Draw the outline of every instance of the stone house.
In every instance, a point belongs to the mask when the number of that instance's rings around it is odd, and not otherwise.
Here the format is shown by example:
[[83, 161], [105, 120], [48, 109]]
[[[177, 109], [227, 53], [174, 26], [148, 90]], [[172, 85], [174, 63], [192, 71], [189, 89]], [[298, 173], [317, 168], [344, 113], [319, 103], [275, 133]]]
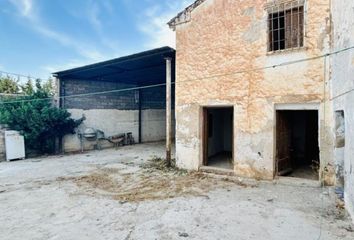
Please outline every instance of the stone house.
[[332, 29], [330, 1], [320, 0], [256, 0], [252, 1], [232, 0], [198, 0], [170, 21], [169, 25], [176, 33], [176, 156], [178, 166], [188, 169], [199, 170], [222, 169], [240, 176], [263, 179], [272, 179], [279, 176], [287, 176], [325, 180], [327, 184], [335, 184], [335, 169], [333, 141], [333, 112], [330, 97], [330, 58], [324, 55], [331, 51]]

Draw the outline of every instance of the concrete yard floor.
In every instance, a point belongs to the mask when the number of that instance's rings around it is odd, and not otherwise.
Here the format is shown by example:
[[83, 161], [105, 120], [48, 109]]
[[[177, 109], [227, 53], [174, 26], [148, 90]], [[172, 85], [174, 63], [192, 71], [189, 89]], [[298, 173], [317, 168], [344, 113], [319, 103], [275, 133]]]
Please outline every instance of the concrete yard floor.
[[116, 150], [95, 151], [84, 154], [32, 159], [7, 163], [0, 163], [0, 240], [31, 239], [76, 239], [145, 239], [261, 239], [299, 239], [303, 240], [332, 239], [354, 239], [353, 227], [350, 219], [341, 211], [336, 209], [334, 196], [332, 188], [318, 188], [301, 185], [286, 185], [277, 183], [244, 181], [234, 178], [175, 171], [167, 172], [144, 167], [145, 163], [154, 156], [164, 156], [162, 144], [145, 144], [120, 148]]

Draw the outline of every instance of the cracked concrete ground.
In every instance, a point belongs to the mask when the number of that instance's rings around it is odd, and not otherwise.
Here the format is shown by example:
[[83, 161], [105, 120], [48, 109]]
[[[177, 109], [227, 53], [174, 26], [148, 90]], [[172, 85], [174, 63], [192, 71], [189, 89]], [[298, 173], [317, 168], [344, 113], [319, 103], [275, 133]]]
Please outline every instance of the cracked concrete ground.
[[354, 234], [350, 219], [343, 212], [336, 209], [334, 196], [332, 188], [324, 188], [308, 187], [295, 184], [286, 185], [263, 182], [246, 183], [237, 179], [192, 173], [166, 172], [140, 167], [154, 156], [164, 156], [163, 145], [155, 143], [125, 147], [118, 150], [97, 151], [84, 154], [42, 158], [0, 164], [0, 238], [5, 240], [28, 239], [164, 239], [305, 239], [354, 239]]

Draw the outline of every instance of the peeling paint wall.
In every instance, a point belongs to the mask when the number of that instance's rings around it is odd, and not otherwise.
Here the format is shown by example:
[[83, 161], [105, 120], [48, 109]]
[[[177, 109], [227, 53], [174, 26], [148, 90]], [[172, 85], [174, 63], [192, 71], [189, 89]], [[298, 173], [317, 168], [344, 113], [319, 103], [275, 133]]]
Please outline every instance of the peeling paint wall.
[[5, 141], [5, 131], [0, 125], [0, 162], [1, 162], [6, 160], [6, 156]]
[[[138, 111], [129, 111], [110, 109], [94, 109], [90, 110], [74, 109], [68, 109], [74, 119], [80, 118], [84, 113], [86, 119], [83, 123], [79, 128], [82, 132], [85, 128], [89, 127], [103, 131], [106, 137], [123, 133], [132, 132], [135, 139], [138, 140]], [[70, 152], [82, 150], [81, 149], [80, 141], [77, 135], [66, 135], [63, 141], [63, 148], [65, 152]], [[84, 140], [84, 149], [87, 150], [93, 149], [95, 142], [88, 141]], [[106, 141], [102, 141], [103, 147], [111, 147], [114, 146]]]
[[[332, 68], [332, 84], [333, 90], [332, 94], [334, 99], [334, 111], [344, 111], [344, 133], [345, 141], [337, 144], [335, 159], [339, 167], [344, 170], [339, 174], [344, 176], [344, 185], [346, 206], [354, 220], [354, 134], [354, 65], [354, 50], [335, 55], [331, 58]], [[333, 49], [337, 50], [348, 47], [354, 46], [354, 2], [351, 0], [341, 0], [339, 1], [332, 1], [333, 4], [332, 9], [334, 42]]]
[[[139, 140], [139, 120], [138, 111], [134, 110], [99, 109], [84, 110], [80, 109], [69, 109], [69, 111], [72, 115], [73, 118], [78, 119], [84, 114], [86, 119], [78, 129], [84, 130], [87, 127], [98, 129], [104, 132], [106, 137], [123, 133], [132, 132], [134, 138], [137, 143]], [[165, 110], [151, 109], [149, 110], [142, 110], [142, 142], [148, 142], [161, 141], [166, 138]], [[80, 140], [77, 135], [68, 135], [64, 137], [63, 148], [65, 152], [73, 152], [81, 150]], [[89, 150], [94, 148], [95, 142], [85, 141], [84, 142], [84, 149]], [[102, 147], [113, 147], [113, 144], [106, 141], [102, 141]]]
[[[141, 108], [141, 137], [142, 142], [147, 142], [160, 141], [164, 140], [166, 135], [165, 111], [165, 86], [153, 88], [144, 89], [137, 91], [128, 91], [95, 95], [90, 95], [79, 97], [73, 97], [62, 99], [62, 107], [67, 108], [74, 119], [79, 119], [84, 115], [86, 119], [78, 129], [82, 132], [86, 128], [91, 128], [98, 129], [104, 132], [106, 137], [131, 132], [136, 142], [139, 142], [139, 108]], [[123, 89], [137, 86], [135, 85], [113, 81], [64, 79], [66, 80], [61, 80], [61, 94], [67, 96], [86, 93], [109, 91], [116, 89]], [[80, 140], [76, 134], [65, 136], [63, 140], [63, 150], [66, 152], [73, 152], [82, 150]], [[97, 141], [88, 141], [84, 140], [84, 150], [89, 150], [94, 149]], [[103, 148], [115, 146], [107, 141], [101, 141], [100, 143]]]
[[257, 71], [244, 71], [320, 55], [328, 52], [330, 48], [330, 7], [329, 2], [321, 0], [308, 0], [306, 7], [305, 47], [300, 49], [271, 54], [267, 54], [267, 12], [264, 7], [268, 1], [264, 0], [245, 1], [239, 0], [207, 0], [191, 12], [191, 21], [176, 26], [177, 47], [176, 84], [176, 146], [177, 162], [180, 167], [197, 170], [202, 165], [202, 106], [234, 106], [234, 151], [235, 173], [240, 176], [272, 179], [274, 173], [275, 145], [275, 105], [288, 103], [307, 104], [315, 103], [319, 104], [320, 130], [321, 165], [325, 172], [325, 179], [330, 184], [334, 182], [333, 154], [333, 141], [331, 129], [333, 119], [331, 106], [328, 101], [329, 87], [325, 78], [329, 73], [323, 59], [315, 60], [277, 68]]

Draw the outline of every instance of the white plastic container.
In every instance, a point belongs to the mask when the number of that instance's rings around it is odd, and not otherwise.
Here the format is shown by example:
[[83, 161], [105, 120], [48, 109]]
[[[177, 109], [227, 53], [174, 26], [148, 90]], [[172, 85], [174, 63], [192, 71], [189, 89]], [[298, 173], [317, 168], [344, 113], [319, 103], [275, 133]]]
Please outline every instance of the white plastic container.
[[25, 157], [25, 149], [24, 138], [19, 132], [15, 131], [5, 131], [5, 142], [6, 156], [6, 160], [8, 161], [20, 159], [24, 159]]

